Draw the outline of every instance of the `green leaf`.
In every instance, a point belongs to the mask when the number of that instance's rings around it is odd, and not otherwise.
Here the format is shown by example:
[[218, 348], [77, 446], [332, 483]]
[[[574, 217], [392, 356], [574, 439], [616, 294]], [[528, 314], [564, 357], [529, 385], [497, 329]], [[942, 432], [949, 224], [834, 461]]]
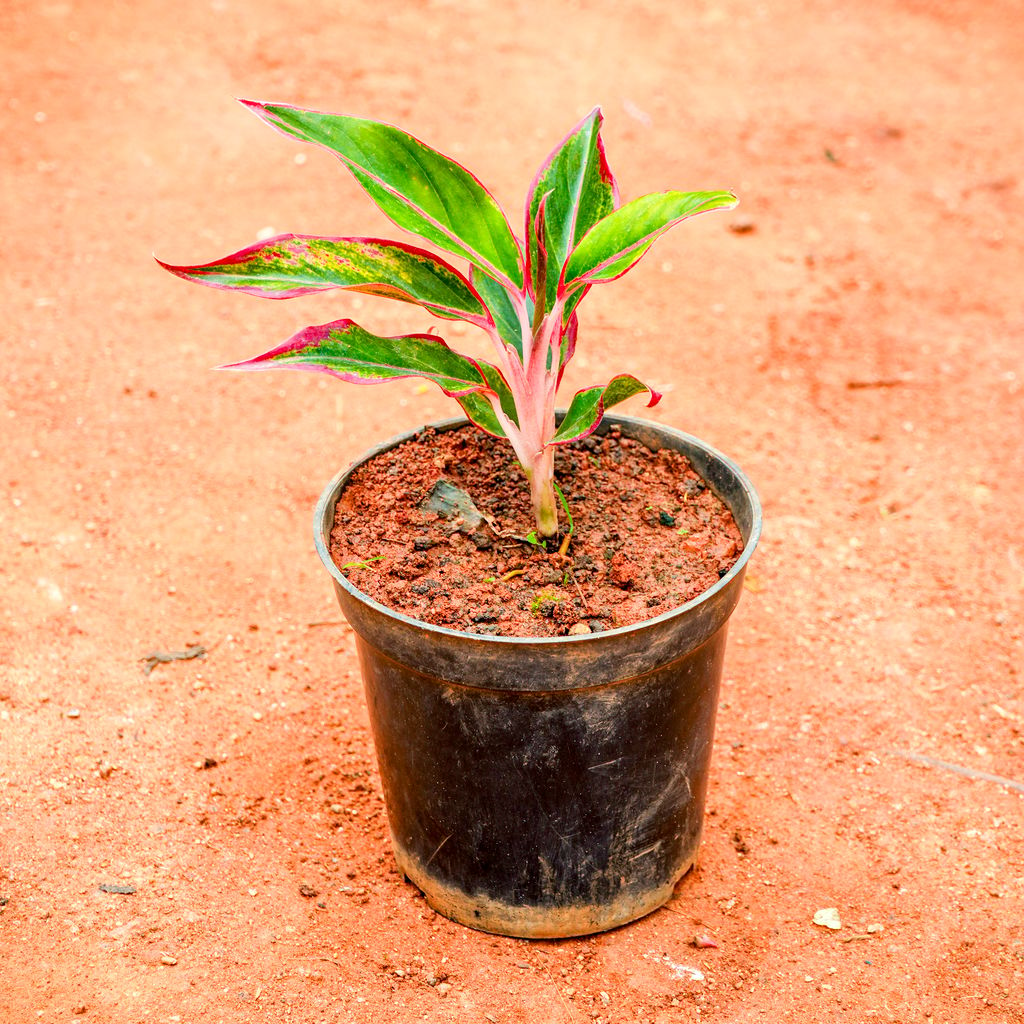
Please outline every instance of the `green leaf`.
[[[496, 414], [486, 391], [481, 390], [456, 397], [469, 419], [486, 432], [497, 437], [506, 437], [507, 435]], [[497, 396], [503, 413], [518, 427], [519, 424], [512, 393], [497, 367], [483, 361], [475, 361], [490, 389]]]
[[440, 339], [428, 334], [382, 337], [373, 334], [347, 319], [304, 329], [277, 347], [257, 357], [221, 368], [252, 370], [289, 368], [326, 373], [353, 383], [373, 384], [401, 378], [419, 377], [432, 381], [446, 394], [459, 400], [472, 420], [483, 429], [497, 436], [505, 436], [486, 395], [494, 391], [503, 405], [511, 400], [507, 385], [497, 368], [471, 359], [453, 351]]
[[265, 104], [242, 100], [244, 105], [284, 134], [324, 147], [338, 155], [374, 202], [394, 223], [465, 259], [498, 278], [504, 277], [518, 289], [523, 281], [519, 247], [497, 202], [470, 172], [402, 130], [380, 122], [274, 104]]
[[575, 351], [578, 334], [578, 316], [574, 312], [570, 317], [562, 332], [558, 356], [559, 360], [559, 365], [556, 386], [560, 386], [565, 367], [572, 359]]
[[[498, 331], [500, 338], [515, 349], [521, 362], [523, 349], [523, 332], [518, 315], [507, 290], [492, 278], [472, 267], [470, 271], [470, 279], [472, 286], [483, 301]], [[527, 309], [531, 314], [533, 309]]]
[[[545, 312], [549, 311], [556, 298], [559, 275], [571, 252], [589, 230], [618, 207], [618, 189], [607, 162], [600, 134], [602, 119], [600, 108], [594, 108], [555, 149], [541, 168], [531, 188], [526, 214], [526, 231], [529, 264], [534, 275], [540, 248], [546, 249], [547, 261]], [[544, 238], [538, 240], [536, 227], [538, 211], [545, 197]]]
[[587, 436], [596, 429], [606, 409], [642, 392], [649, 392], [651, 397], [647, 407], [655, 405], [662, 396], [631, 375], [618, 375], [605, 386], [596, 386], [579, 391], [573, 398], [551, 443], [564, 444]]
[[568, 539], [574, 534], [574, 521], [570, 507], [562, 489], [556, 481], [553, 481], [553, 486], [568, 521]]
[[198, 266], [172, 266], [161, 262], [161, 266], [180, 277], [217, 288], [233, 289], [273, 299], [284, 299], [324, 290], [338, 288], [384, 296], [420, 305], [440, 317], [486, 323], [488, 314], [466, 279], [447, 263], [422, 249], [402, 243], [372, 238], [325, 238], [287, 234], [259, 242], [221, 260]]
[[672, 191], [643, 196], [624, 205], [600, 221], [586, 234], [571, 254], [565, 269], [563, 295], [592, 283], [609, 281], [621, 276], [634, 266], [660, 235], [679, 222], [701, 213], [735, 206], [737, 201], [733, 193], [725, 191], [685, 193]]
[[[503, 413], [518, 427], [519, 422], [513, 394], [498, 368], [484, 361], [476, 361], [477, 366], [483, 375], [490, 389], [498, 398]], [[495, 417], [494, 422], [498, 429], [488, 429], [490, 433], [500, 436], [506, 435]], [[488, 402], [488, 409], [493, 417], [493, 410]], [[477, 422], [475, 416], [473, 422]]]
[[532, 222], [527, 229], [529, 291], [535, 296], [535, 307], [532, 322], [534, 334], [536, 334], [547, 311], [547, 289], [549, 277], [554, 276], [554, 268], [549, 268], [548, 253], [548, 233], [546, 229], [545, 209], [548, 195], [543, 195], [539, 200]]
[[588, 284], [583, 287], [579, 288], [566, 298], [565, 305], [563, 311], [563, 323], [567, 325], [579, 304], [589, 291], [592, 285]]

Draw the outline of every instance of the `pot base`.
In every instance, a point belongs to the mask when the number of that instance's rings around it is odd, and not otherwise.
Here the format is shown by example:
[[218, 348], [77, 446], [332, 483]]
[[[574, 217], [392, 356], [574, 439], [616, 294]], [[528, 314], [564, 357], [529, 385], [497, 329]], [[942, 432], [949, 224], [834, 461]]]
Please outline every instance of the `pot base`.
[[696, 864], [696, 852], [689, 858], [671, 881], [640, 893], [626, 892], [609, 902], [558, 907], [522, 905], [511, 905], [483, 895], [469, 895], [463, 890], [436, 879], [413, 857], [393, 842], [395, 861], [408, 880], [422, 892], [429, 906], [438, 913], [460, 924], [489, 933], [528, 939], [555, 939], [589, 935], [610, 930], [639, 919], [660, 908], [671, 899], [676, 884]]

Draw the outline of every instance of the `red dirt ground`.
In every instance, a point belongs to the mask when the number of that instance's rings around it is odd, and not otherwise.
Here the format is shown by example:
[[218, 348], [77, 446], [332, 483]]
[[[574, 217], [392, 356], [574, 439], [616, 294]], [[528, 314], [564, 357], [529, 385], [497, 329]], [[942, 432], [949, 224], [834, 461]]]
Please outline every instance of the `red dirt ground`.
[[[1022, 190], [1024, 47], [1018, 3], [910, 0], [583, 4], [441, 0], [383, 5], [188, 0], [179, 5], [11, 1], [0, 10], [5, 271], [0, 729], [0, 1017], [2, 1022], [603, 1022], [1015, 1022], [1024, 1020], [1024, 660]], [[587, 298], [570, 388], [628, 369], [667, 394], [652, 416], [701, 436], [737, 459], [761, 489], [767, 524], [731, 634], [701, 864], [667, 908], [634, 925], [591, 939], [537, 943], [483, 936], [435, 916], [393, 867], [352, 642], [311, 546], [311, 504], [333, 472], [379, 439], [452, 412], [444, 397], [410, 383], [361, 390], [303, 375], [227, 376], [208, 367], [259, 352], [303, 325], [351, 315], [383, 333], [424, 330], [432, 321], [414, 309], [333, 294], [278, 304], [190, 287], [157, 270], [149, 253], [171, 261], [214, 259], [253, 240], [260, 231], [384, 234], [388, 227], [333, 158], [275, 135], [230, 97], [279, 100], [393, 120], [472, 167], [512, 212], [550, 146], [597, 101], [605, 105], [607, 150], [626, 197], [666, 188], [735, 187], [743, 206], [677, 229], [626, 279]], [[142, 658], [198, 643], [207, 657], [144, 668]], [[839, 931], [811, 923], [821, 908], [837, 908]], [[694, 947], [697, 931], [711, 933], [718, 949]]]

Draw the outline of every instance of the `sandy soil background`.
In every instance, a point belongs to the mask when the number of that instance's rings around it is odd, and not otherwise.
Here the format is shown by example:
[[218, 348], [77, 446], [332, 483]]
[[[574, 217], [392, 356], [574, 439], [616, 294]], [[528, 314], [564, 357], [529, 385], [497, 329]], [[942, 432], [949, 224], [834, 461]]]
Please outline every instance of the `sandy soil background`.
[[[1021, 678], [1024, 578], [1022, 198], [1024, 47], [1018, 3], [815, 0], [587, 3], [187, 1], [177, 5], [8, 0], [0, 9], [3, 267], [0, 666], [0, 1019], [6, 1022], [488, 1021], [493, 1022], [851, 1021], [1014, 1022], [1024, 1020], [1024, 697]], [[476, 171], [516, 219], [534, 169], [574, 121], [602, 102], [608, 153], [626, 197], [666, 188], [734, 187], [743, 206], [677, 229], [627, 279], [588, 298], [570, 388], [628, 369], [667, 393], [652, 415], [703, 437], [741, 462], [763, 496], [767, 528], [732, 629], [701, 864], [666, 909], [614, 934], [537, 944], [476, 934], [435, 916], [393, 867], [353, 645], [311, 546], [311, 506], [326, 480], [375, 441], [452, 411], [445, 397], [410, 384], [358, 389], [301, 375], [233, 376], [209, 367], [257, 353], [304, 325], [351, 315], [384, 334], [426, 329], [432, 320], [414, 309], [332, 295], [276, 304], [187, 286], [152, 263], [211, 260], [274, 231], [385, 235], [389, 227], [332, 157], [276, 135], [234, 102], [241, 95], [393, 120]], [[146, 670], [145, 657], [198, 644], [208, 655]], [[838, 931], [811, 923], [821, 908], [837, 909]], [[719, 948], [694, 948], [696, 931], [711, 933]]]

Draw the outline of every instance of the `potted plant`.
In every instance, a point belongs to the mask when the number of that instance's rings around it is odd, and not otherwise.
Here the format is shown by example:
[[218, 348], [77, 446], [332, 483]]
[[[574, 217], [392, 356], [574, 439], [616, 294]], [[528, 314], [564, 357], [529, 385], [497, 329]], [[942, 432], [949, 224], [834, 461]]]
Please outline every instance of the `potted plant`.
[[[303, 329], [282, 344], [231, 369], [311, 369], [361, 384], [421, 376], [457, 400], [478, 434], [507, 439], [526, 483], [532, 528], [517, 535], [504, 530], [459, 487], [416, 495], [416, 508], [464, 527], [466, 517], [572, 583], [573, 505], [556, 479], [556, 453], [620, 445], [674, 462], [699, 501], [717, 503], [739, 538], [709, 587], [632, 624], [576, 621], [559, 636], [493, 635], [431, 622], [368, 595], [377, 559], [332, 557], [332, 532], [356, 480], [383, 459], [468, 428], [461, 419], [388, 441], [343, 472], [326, 488], [316, 510], [316, 545], [356, 635], [396, 859], [437, 910], [469, 925], [506, 934], [540, 937], [590, 933], [630, 921], [662, 905], [695, 858], [700, 834], [727, 620], [739, 597], [743, 574], [760, 532], [760, 507], [752, 487], [735, 464], [693, 437], [643, 420], [605, 418], [605, 410], [639, 393], [654, 405], [661, 397], [629, 373], [575, 393], [564, 411], [556, 411], [556, 391], [577, 346], [579, 303], [592, 287], [625, 275], [669, 227], [697, 214], [734, 206], [731, 191], [653, 193], [623, 204], [603, 150], [599, 109], [586, 116], [553, 151], [536, 175], [527, 197], [523, 239], [517, 238], [493, 196], [467, 170], [398, 128], [380, 122], [244, 100], [244, 105], [284, 134], [334, 151], [379, 208], [397, 225], [470, 264], [466, 275], [431, 250], [379, 238], [280, 235], [213, 263], [164, 267], [185, 280], [284, 299], [330, 288], [367, 292], [419, 305], [441, 320], [465, 320], [489, 338], [493, 363], [457, 353], [433, 333], [380, 337], [348, 319]], [[527, 569], [511, 569], [488, 581], [507, 590]], [[631, 588], [638, 572], [619, 556], [618, 570]], [[673, 511], [651, 509], [662, 525], [676, 526]], [[410, 552], [434, 542], [409, 535]]]

